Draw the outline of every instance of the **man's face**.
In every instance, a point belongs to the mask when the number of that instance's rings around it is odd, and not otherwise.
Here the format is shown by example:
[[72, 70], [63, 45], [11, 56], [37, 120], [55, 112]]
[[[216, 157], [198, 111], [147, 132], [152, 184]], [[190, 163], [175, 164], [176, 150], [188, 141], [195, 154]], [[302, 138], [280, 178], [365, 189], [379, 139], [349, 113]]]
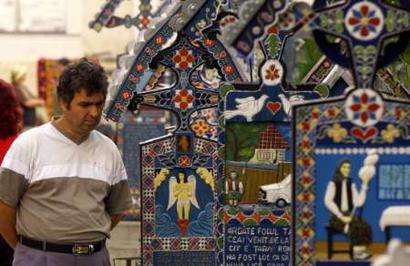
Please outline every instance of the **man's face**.
[[231, 178], [235, 180], [237, 177], [237, 173], [235, 172], [231, 172], [230, 174]]
[[88, 133], [95, 129], [99, 123], [101, 118], [103, 108], [105, 99], [105, 95], [101, 93], [97, 93], [89, 95], [86, 94], [85, 90], [81, 89], [79, 92], [75, 93], [74, 97], [69, 105], [63, 101], [59, 102], [63, 110], [65, 119], [69, 122], [73, 129], [82, 133]]
[[344, 178], [345, 177], [349, 177], [351, 169], [351, 165], [348, 163], [343, 163], [343, 164], [340, 169], [340, 171]]

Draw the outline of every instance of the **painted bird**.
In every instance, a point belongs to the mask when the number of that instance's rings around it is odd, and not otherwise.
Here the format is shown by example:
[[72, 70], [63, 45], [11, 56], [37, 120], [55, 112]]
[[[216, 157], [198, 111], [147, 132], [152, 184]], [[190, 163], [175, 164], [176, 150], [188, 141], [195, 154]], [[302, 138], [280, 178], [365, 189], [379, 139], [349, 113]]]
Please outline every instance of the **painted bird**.
[[230, 119], [236, 116], [244, 116], [248, 122], [252, 121], [252, 119], [255, 115], [261, 111], [264, 106], [267, 99], [268, 99], [268, 95], [263, 95], [257, 99], [253, 96], [242, 98], [235, 99], [236, 103], [236, 110], [229, 110], [225, 111], [225, 117], [226, 119]]

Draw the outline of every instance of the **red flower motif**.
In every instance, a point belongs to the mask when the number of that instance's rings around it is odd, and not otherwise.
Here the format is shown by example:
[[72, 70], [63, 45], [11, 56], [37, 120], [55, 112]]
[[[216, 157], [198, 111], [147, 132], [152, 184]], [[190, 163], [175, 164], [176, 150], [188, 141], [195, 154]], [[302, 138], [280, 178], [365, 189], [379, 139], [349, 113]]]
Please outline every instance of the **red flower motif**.
[[301, 182], [304, 184], [308, 184], [311, 183], [312, 180], [310, 176], [304, 175], [302, 178]]
[[226, 65], [224, 68], [224, 72], [228, 74], [232, 74], [234, 73], [234, 69], [232, 65]]
[[146, 16], [141, 16], [140, 19], [140, 25], [141, 29], [146, 29], [150, 21], [148, 17]]
[[192, 51], [184, 47], [179, 50], [173, 58], [173, 60], [176, 64], [177, 67], [183, 70], [185, 70], [190, 67], [191, 67], [193, 62], [194, 62], [195, 58], [192, 53]]
[[131, 97], [131, 93], [129, 91], [125, 91], [122, 93], [123, 99], [125, 99], [126, 100], [130, 98]]
[[308, 229], [303, 229], [302, 232], [302, 236], [306, 238], [309, 238], [311, 235], [311, 231]]
[[311, 147], [311, 142], [307, 139], [306, 139], [302, 141], [301, 145], [303, 150], [309, 150]]
[[366, 37], [368, 36], [370, 32], [376, 32], [376, 27], [378, 27], [379, 26], [381, 22], [380, 18], [376, 17], [375, 14], [374, 10], [369, 10], [369, 6], [366, 4], [364, 4], [359, 7], [359, 10], [355, 9], [353, 9], [353, 13], [351, 17], [348, 20], [348, 24], [353, 27], [353, 32], [360, 32], [360, 36]]
[[304, 192], [302, 196], [302, 201], [309, 202], [311, 201], [311, 197], [309, 193], [308, 192]]
[[164, 44], [164, 40], [163, 36], [157, 36], [155, 39], [155, 43], [158, 45], [160, 45]]
[[197, 136], [201, 137], [205, 135], [209, 129], [209, 126], [204, 119], [199, 119], [197, 120], [196, 120], [192, 127], [192, 129], [196, 134]]
[[206, 38], [205, 41], [205, 46], [207, 46], [209, 48], [213, 46], [214, 46], [215, 42], [216, 41]]
[[265, 79], [271, 80], [275, 80], [279, 78], [280, 77], [279, 72], [279, 71], [273, 63], [266, 71], [265, 75]]
[[354, 97], [353, 99], [354, 103], [350, 106], [350, 108], [355, 114], [355, 119], [360, 117], [360, 120], [365, 123], [370, 119], [368, 118], [374, 119], [374, 114], [381, 106], [377, 103], [376, 102], [375, 97], [369, 97], [367, 93], [363, 93], [360, 98], [358, 97]]
[[192, 91], [185, 89], [181, 89], [183, 90], [176, 90], [175, 102], [175, 106], [180, 109], [185, 110], [191, 107], [192, 107], [192, 103], [194, 98], [192, 94]]
[[311, 166], [311, 161], [309, 157], [306, 157], [302, 159], [302, 163], [305, 168], [309, 168], [307, 167]]
[[190, 158], [186, 155], [181, 155], [183, 156], [180, 156], [178, 160], [178, 165], [181, 167], [185, 167], [183, 168], [190, 166], [191, 162]]
[[328, 109], [327, 110], [327, 116], [330, 118], [334, 118], [336, 116], [336, 112], [335, 108], [331, 107]]
[[144, 65], [143, 65], [139, 63], [139, 64], [136, 65], [136, 67], [137, 71], [142, 72], [144, 69]]
[[400, 108], [396, 108], [394, 111], [394, 115], [397, 120], [399, 120], [403, 118], [404, 118], [405, 112]]
[[309, 211], [303, 211], [302, 216], [301, 214], [301, 218], [307, 220], [311, 218], [312, 217], [312, 213]]

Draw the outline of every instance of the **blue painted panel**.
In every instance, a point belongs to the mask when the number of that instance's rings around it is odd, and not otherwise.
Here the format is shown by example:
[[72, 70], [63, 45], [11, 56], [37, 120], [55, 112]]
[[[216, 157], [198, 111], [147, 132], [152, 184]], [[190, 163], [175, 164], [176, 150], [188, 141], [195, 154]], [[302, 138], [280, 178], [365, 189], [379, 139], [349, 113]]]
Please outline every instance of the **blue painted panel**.
[[276, 226], [270, 221], [266, 219], [259, 223], [259, 225], [251, 226], [245, 226], [235, 219], [228, 222], [225, 228], [225, 266], [248, 265], [266, 265], [287, 266], [290, 262], [290, 237], [291, 231], [290, 226], [276, 225]]
[[[332, 179], [336, 166], [344, 159], [348, 158], [351, 163], [351, 175], [359, 191], [361, 184], [358, 175], [359, 170], [362, 166], [366, 155], [354, 155], [350, 154], [345, 156], [341, 155], [319, 154], [316, 157], [316, 198], [315, 202], [316, 208], [315, 212], [316, 216], [316, 240], [326, 240], [326, 235], [325, 226], [328, 222], [329, 216], [329, 212], [324, 205], [324, 195], [328, 182]], [[410, 158], [405, 155], [401, 156], [389, 154], [382, 154], [376, 167], [377, 171], [375, 177], [371, 180], [365, 205], [362, 207], [362, 215], [372, 228], [374, 242], [384, 242], [385, 238], [384, 233], [381, 229], [379, 223], [383, 210], [391, 206], [410, 205], [410, 200], [380, 200], [378, 194], [379, 172], [379, 165], [388, 164], [410, 164]], [[409, 231], [404, 228], [395, 228], [392, 235], [394, 237], [400, 237], [402, 240], [409, 241], [410, 239]]]

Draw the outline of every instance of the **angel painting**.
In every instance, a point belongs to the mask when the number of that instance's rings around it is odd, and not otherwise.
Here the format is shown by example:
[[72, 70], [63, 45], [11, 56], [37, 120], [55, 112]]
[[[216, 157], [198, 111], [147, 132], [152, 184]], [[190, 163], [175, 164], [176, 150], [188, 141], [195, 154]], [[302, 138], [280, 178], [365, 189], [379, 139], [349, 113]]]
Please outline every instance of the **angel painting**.
[[178, 220], [177, 222], [181, 230], [182, 236], [185, 236], [187, 228], [189, 221], [190, 210], [191, 204], [199, 209], [199, 205], [196, 198], [196, 179], [194, 175], [189, 175], [188, 178], [184, 172], [178, 172], [177, 179], [174, 175], [170, 177], [169, 186], [169, 197], [167, 211], [176, 203], [176, 205]]

